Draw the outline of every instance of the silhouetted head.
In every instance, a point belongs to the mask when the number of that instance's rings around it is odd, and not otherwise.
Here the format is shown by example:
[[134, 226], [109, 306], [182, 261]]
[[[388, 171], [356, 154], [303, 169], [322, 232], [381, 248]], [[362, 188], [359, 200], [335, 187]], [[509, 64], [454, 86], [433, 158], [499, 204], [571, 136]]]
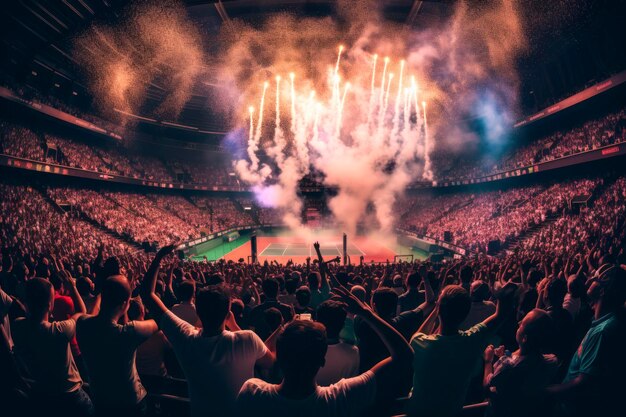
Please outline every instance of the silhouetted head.
[[563, 279], [553, 279], [548, 282], [546, 289], [546, 298], [550, 306], [562, 306], [565, 296], [567, 293], [567, 282]]
[[279, 309], [273, 307], [264, 311], [264, 319], [269, 329], [272, 334], [282, 323], [283, 319], [282, 314]]
[[520, 322], [516, 335], [516, 339], [523, 354], [527, 354], [532, 352], [543, 353], [550, 344], [555, 331], [554, 323], [551, 318], [544, 310], [538, 309], [533, 309]]
[[466, 319], [471, 307], [471, 300], [467, 291], [462, 287], [458, 285], [447, 285], [442, 291], [438, 299], [439, 315], [442, 326], [453, 328], [457, 328]]
[[310, 272], [307, 278], [309, 288], [312, 290], [316, 290], [319, 289], [321, 280], [320, 274], [317, 272]]
[[297, 289], [295, 293], [296, 299], [298, 303], [301, 307], [305, 307], [309, 306], [311, 298], [311, 292], [308, 286], [302, 286]]
[[372, 306], [376, 312], [383, 318], [387, 318], [395, 316], [397, 309], [398, 297], [397, 293], [390, 288], [379, 288], [374, 292], [372, 300]]
[[223, 286], [210, 286], [199, 290], [196, 295], [196, 310], [204, 329], [210, 330], [214, 330], [220, 327], [224, 322], [230, 309], [230, 292]]
[[481, 302], [486, 301], [490, 297], [491, 293], [488, 285], [483, 281], [478, 280], [471, 283], [470, 289], [470, 294], [472, 302]]
[[262, 284], [262, 288], [263, 292], [268, 299], [274, 299], [277, 297], [279, 289], [279, 283], [276, 279], [272, 278], [271, 278], [264, 280]]
[[296, 320], [289, 323], [278, 337], [276, 345], [276, 352], [277, 362], [284, 375], [285, 379], [295, 379], [299, 380], [314, 379], [320, 368], [324, 365], [327, 348], [327, 344], [326, 331], [323, 325], [317, 322], [306, 320]]
[[114, 275], [105, 280], [102, 286], [101, 310], [111, 312], [121, 312], [123, 315], [127, 311], [131, 294], [131, 290], [127, 277], [120, 275]]
[[338, 339], [340, 332], [344, 326], [347, 314], [342, 303], [334, 300], [326, 300], [317, 307], [316, 316], [316, 320], [324, 325], [329, 339]]
[[409, 273], [407, 280], [407, 287], [411, 289], [417, 289], [421, 280], [419, 273], [415, 272], [414, 272], [410, 274]]
[[195, 281], [191, 280], [185, 280], [180, 283], [177, 289], [177, 295], [178, 299], [182, 302], [192, 302], [195, 295], [196, 285]]
[[140, 299], [134, 298], [129, 301], [128, 316], [129, 320], [144, 320], [145, 316], [145, 309], [143, 304]]
[[51, 283], [47, 280], [43, 278], [33, 278], [33, 279], [26, 281], [25, 287], [26, 297], [26, 307], [30, 316], [37, 319], [52, 311], [53, 307], [54, 293], [54, 289]]
[[365, 302], [366, 294], [365, 288], [360, 285], [355, 285], [351, 288], [350, 292], [360, 300], [360, 301]]

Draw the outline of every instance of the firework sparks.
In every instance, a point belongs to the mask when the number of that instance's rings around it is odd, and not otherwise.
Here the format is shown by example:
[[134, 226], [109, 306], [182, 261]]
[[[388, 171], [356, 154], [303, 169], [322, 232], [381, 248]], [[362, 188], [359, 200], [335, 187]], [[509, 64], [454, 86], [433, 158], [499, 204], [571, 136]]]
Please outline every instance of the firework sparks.
[[[269, 165], [274, 167], [269, 177], [256, 173], [245, 177], [257, 179], [254, 188], [264, 193], [267, 187], [280, 188], [278, 194], [295, 195], [298, 180], [308, 173], [311, 167], [326, 175], [332, 176], [324, 170], [323, 158], [336, 152], [353, 154], [366, 153], [374, 166], [383, 167], [391, 160], [396, 161], [396, 170], [402, 175], [412, 171], [415, 164], [427, 161], [426, 150], [430, 148], [426, 142], [425, 105], [417, 106], [417, 90], [415, 78], [411, 77], [410, 87], [404, 87], [405, 60], [392, 62], [390, 58], [385, 58], [379, 88], [376, 81], [376, 67], [377, 55], [374, 55], [370, 77], [355, 76], [357, 80], [368, 80], [364, 86], [341, 77], [342, 54], [346, 52], [341, 45], [334, 68], [328, 71], [328, 99], [318, 98], [310, 83], [295, 84], [295, 73], [288, 74], [290, 79], [288, 101], [282, 98], [281, 77], [277, 75], [274, 103], [275, 121], [271, 140], [261, 140], [267, 132], [263, 128], [263, 114], [268, 86], [267, 81], [263, 86], [256, 123], [250, 110], [250, 129], [248, 149], [254, 150], [254, 156], [249, 155], [250, 164], [237, 164], [260, 172], [259, 161], [266, 157]], [[281, 128], [281, 108], [284, 104], [289, 109], [290, 129], [287, 133]], [[296, 204], [296, 208], [284, 207], [291, 220], [296, 219], [300, 204]], [[361, 102], [363, 98], [370, 103], [361, 110]], [[349, 125], [344, 125], [345, 114], [350, 114]], [[371, 120], [375, 111], [377, 115], [376, 125], [372, 125]], [[394, 76], [390, 68], [399, 69], [399, 77]], [[371, 149], [376, 149], [377, 155], [371, 155]], [[380, 167], [382, 177], [386, 175]], [[390, 93], [396, 88], [395, 94]]]

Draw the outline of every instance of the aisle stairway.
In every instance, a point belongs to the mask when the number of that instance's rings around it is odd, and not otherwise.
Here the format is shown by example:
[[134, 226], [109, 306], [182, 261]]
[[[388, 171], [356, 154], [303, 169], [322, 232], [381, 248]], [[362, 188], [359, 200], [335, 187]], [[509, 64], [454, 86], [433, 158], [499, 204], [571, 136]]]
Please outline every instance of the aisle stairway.
[[527, 229], [518, 236], [509, 239], [501, 246], [500, 250], [503, 251], [507, 250], [509, 251], [513, 251], [527, 241], [538, 234], [544, 229], [548, 227], [557, 221], [561, 217], [561, 213], [554, 213], [547, 216], [546, 220], [539, 224], [534, 225]]

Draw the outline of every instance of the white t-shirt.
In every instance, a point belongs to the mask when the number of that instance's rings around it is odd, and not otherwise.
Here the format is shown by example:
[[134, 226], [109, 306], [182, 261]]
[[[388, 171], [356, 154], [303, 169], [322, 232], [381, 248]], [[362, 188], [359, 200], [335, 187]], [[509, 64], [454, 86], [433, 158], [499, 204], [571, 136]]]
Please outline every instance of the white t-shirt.
[[243, 386], [237, 398], [237, 416], [244, 417], [252, 416], [259, 417], [316, 417], [320, 416], [329, 417], [357, 416], [374, 402], [376, 395], [376, 385], [375, 376], [372, 371], [368, 371], [358, 376], [340, 381], [327, 387], [318, 386], [315, 392], [308, 397], [300, 400], [285, 398], [278, 391], [279, 385], [271, 384], [256, 378], [248, 380]]
[[195, 309], [195, 305], [191, 303], [180, 303], [172, 306], [171, 310], [176, 316], [192, 325], [196, 327], [203, 327]]
[[350, 378], [359, 375], [359, 351], [357, 347], [343, 342], [329, 345], [325, 357], [325, 365], [319, 371], [316, 377], [316, 382], [322, 386], [328, 386], [339, 381], [344, 378]]
[[246, 330], [234, 332], [224, 331], [219, 335], [205, 338], [200, 331], [168, 310], [161, 318], [161, 327], [171, 344], [187, 379], [190, 399], [192, 416], [231, 416], [236, 396], [244, 382], [254, 376], [254, 366], [257, 360], [267, 354], [268, 350], [261, 339], [254, 332]]
[[13, 324], [13, 333], [15, 340], [15, 353], [23, 360], [36, 384], [36, 389], [44, 393], [59, 394], [73, 392], [81, 387], [82, 381], [70, 349], [70, 342], [76, 333], [76, 322], [72, 319], [60, 321], [39, 323], [25, 318], [19, 318]]

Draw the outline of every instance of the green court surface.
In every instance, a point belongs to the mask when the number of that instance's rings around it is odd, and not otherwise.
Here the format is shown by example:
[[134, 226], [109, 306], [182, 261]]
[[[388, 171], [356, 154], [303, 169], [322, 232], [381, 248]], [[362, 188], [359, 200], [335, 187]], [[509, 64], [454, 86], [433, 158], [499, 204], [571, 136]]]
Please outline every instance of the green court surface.
[[193, 260], [200, 261], [204, 260], [204, 257], [206, 257], [208, 261], [214, 261], [219, 259], [228, 253], [241, 246], [245, 244], [250, 240], [250, 236], [248, 235], [241, 236], [237, 239], [231, 242], [225, 242], [216, 247], [205, 252], [192, 257]]
[[[251, 239], [248, 233], [231, 242], [224, 242], [211, 249], [192, 257], [193, 260], [200, 261], [204, 260], [204, 256], [209, 261], [214, 261], [223, 257], [227, 254], [247, 243]], [[309, 252], [311, 250], [310, 245], [295, 243], [285, 244], [273, 243], [264, 248], [259, 248], [261, 252], [260, 256], [266, 255], [311, 256]], [[423, 260], [428, 258], [428, 252], [398, 244], [391, 249], [398, 255], [413, 255], [413, 258]], [[326, 247], [322, 243], [322, 254], [325, 256], [341, 256], [341, 249], [332, 244]], [[265, 230], [258, 235], [261, 236], [275, 237], [288, 235], [290, 232], [283, 230]], [[348, 248], [348, 253], [354, 259], [361, 255], [361, 250], [353, 245], [349, 243]]]

